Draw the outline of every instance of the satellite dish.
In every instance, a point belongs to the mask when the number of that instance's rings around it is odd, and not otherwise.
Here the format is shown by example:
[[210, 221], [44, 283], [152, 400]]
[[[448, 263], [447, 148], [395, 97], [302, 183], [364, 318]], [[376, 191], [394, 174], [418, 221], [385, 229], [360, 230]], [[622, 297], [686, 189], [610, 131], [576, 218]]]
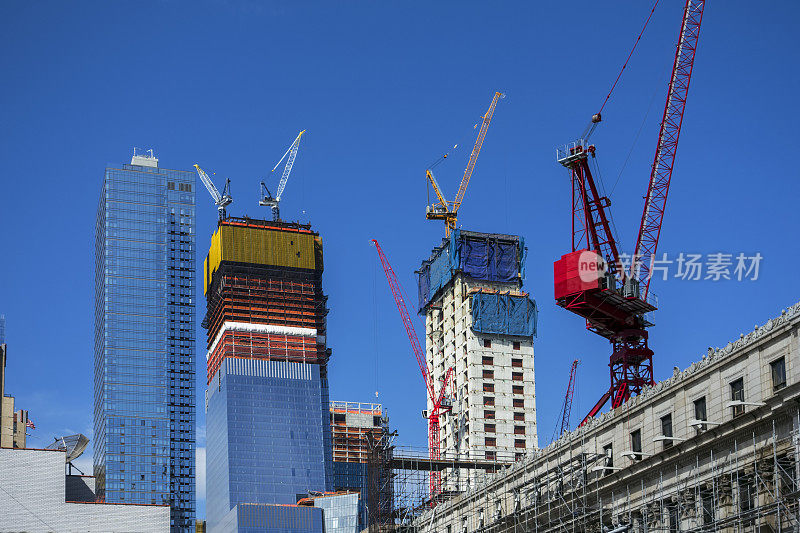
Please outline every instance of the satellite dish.
[[64, 436], [59, 438], [55, 438], [55, 441], [46, 447], [46, 449], [55, 450], [62, 450], [66, 451], [66, 463], [69, 463], [79, 457], [83, 452], [89, 443], [89, 439], [82, 434], [76, 434], [74, 435]]

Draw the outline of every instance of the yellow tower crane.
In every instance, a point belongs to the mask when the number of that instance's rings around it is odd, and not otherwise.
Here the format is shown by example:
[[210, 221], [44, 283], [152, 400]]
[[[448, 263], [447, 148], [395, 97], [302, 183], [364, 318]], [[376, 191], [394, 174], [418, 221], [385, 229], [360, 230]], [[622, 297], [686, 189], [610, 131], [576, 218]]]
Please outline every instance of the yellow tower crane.
[[445, 236], [449, 236], [450, 232], [456, 228], [458, 210], [462, 202], [479, 154], [495, 109], [498, 100], [506, 96], [499, 92], [495, 92], [488, 110], [482, 118], [481, 126], [456, 196], [452, 202], [447, 202], [431, 170], [426, 169], [426, 177], [431, 184], [439, 201], [426, 207], [426, 219], [431, 220], [445, 220]]

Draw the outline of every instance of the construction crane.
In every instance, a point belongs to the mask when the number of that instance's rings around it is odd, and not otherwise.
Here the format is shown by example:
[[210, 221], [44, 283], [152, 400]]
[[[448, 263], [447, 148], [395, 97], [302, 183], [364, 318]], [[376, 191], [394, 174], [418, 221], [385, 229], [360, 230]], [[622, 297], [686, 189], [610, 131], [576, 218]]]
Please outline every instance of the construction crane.
[[201, 180], [212, 197], [219, 213], [219, 220], [224, 220], [226, 217], [226, 206], [230, 205], [233, 200], [230, 191], [230, 179], [227, 179], [222, 194], [218, 190], [208, 175], [196, 164], [194, 166]]
[[553, 435], [553, 440], [570, 430], [570, 421], [572, 404], [573, 400], [577, 366], [581, 362], [576, 358], [572, 363], [570, 371], [570, 374], [564, 400], [560, 413], [560, 426], [557, 435]]
[[[392, 268], [377, 240], [372, 239], [372, 242], [376, 248], [392, 294], [404, 325], [421, 373], [428, 395], [431, 407], [425, 414], [429, 422], [428, 429], [429, 455], [431, 460], [436, 461], [441, 459], [440, 416], [452, 410], [452, 401], [446, 394], [454, 369], [450, 367], [442, 381], [438, 393], [436, 389], [434, 379], [429, 372], [424, 353], [422, 349], [402, 294], [402, 289]], [[436, 496], [441, 493], [441, 475], [439, 471], [430, 471], [429, 485], [431, 504], [435, 506]]]
[[610, 398], [612, 408], [616, 408], [647, 386], [653, 385], [653, 351], [649, 348], [646, 328], [653, 325], [647, 315], [658, 308], [655, 299], [649, 291], [651, 263], [657, 249], [695, 55], [705, 2], [701, 0], [686, 0], [665, 107], [634, 254], [628, 266], [620, 253], [609, 223], [609, 198], [600, 195], [589, 166], [589, 158], [595, 158], [596, 148], [581, 139], [557, 150], [557, 160], [570, 171], [572, 190], [572, 251], [554, 263], [555, 299], [558, 305], [584, 318], [588, 329], [608, 339], [613, 346], [610, 361], [610, 387], [590, 411], [581, 424], [598, 413]]
[[[431, 169], [426, 169], [426, 176], [433, 188], [439, 201], [426, 207], [426, 219], [431, 220], [445, 220], [445, 235], [449, 236], [450, 232], [456, 228], [458, 211], [462, 202], [490, 123], [498, 100], [506, 96], [499, 92], [495, 92], [488, 110], [482, 118], [480, 129], [455, 198], [451, 203], [446, 200], [438, 183], [433, 174]], [[448, 156], [444, 155], [438, 160], [436, 165]]]
[[275, 171], [283, 160], [288, 157], [274, 198], [262, 180], [261, 185], [261, 199], [258, 205], [271, 207], [274, 222], [280, 220], [279, 213], [279, 204], [283, 192], [285, 188], [294, 163], [299, 146], [300, 140], [306, 130], [301, 130], [298, 135], [278, 162], [274, 167], [271, 172]]

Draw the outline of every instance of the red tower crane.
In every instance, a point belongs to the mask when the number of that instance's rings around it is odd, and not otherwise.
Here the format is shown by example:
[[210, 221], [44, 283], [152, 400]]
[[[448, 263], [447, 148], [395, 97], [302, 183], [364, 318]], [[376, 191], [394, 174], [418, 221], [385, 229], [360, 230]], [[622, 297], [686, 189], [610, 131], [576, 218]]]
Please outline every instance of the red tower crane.
[[[620, 253], [609, 223], [608, 209], [611, 201], [599, 193], [587, 161], [595, 156], [595, 147], [582, 139], [558, 150], [557, 160], [570, 171], [572, 190], [572, 251], [554, 263], [555, 298], [558, 305], [584, 318], [588, 329], [608, 339], [613, 346], [609, 365], [611, 386], [582, 422], [597, 414], [611, 397], [614, 409], [647, 386], [653, 384], [653, 351], [649, 348], [646, 328], [652, 325], [645, 316], [657, 307], [649, 292], [651, 268], [658, 244], [694, 61], [705, 0], [686, 0], [665, 107], [634, 254], [627, 266]], [[600, 121], [599, 113], [592, 118], [595, 123]]]
[[571, 411], [572, 405], [577, 367], [580, 361], [576, 359], [572, 363], [570, 371], [570, 375], [564, 401], [562, 408], [559, 435], [562, 435], [565, 431], [569, 431]]
[[[426, 359], [404, 300], [401, 287], [393, 270], [377, 240], [371, 240], [375, 246], [397, 307], [404, 325], [428, 393], [428, 397], [432, 406], [427, 413], [427, 418], [429, 422], [428, 429], [429, 455], [430, 459], [435, 461], [441, 458], [440, 424], [439, 419], [441, 414], [452, 410], [452, 404], [446, 393], [454, 368], [449, 368], [442, 382], [438, 394], [435, 389], [435, 382], [428, 369]], [[441, 473], [432, 469], [430, 473], [429, 486], [432, 505], [435, 502], [435, 498], [441, 491]]]

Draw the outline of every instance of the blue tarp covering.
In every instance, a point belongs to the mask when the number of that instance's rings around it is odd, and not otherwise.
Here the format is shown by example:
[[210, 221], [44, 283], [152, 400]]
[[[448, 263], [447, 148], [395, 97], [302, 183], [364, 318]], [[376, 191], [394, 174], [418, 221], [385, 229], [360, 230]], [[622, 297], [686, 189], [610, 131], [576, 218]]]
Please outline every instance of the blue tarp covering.
[[524, 238], [498, 235], [468, 232], [454, 230], [447, 241], [439, 248], [435, 250], [431, 258], [423, 262], [421, 269], [417, 271], [419, 306], [421, 312], [438, 291], [448, 283], [456, 271], [460, 271], [474, 279], [503, 282], [520, 282], [524, 276], [525, 249]]
[[525, 336], [529, 337], [536, 336], [537, 318], [538, 313], [535, 302], [526, 296], [503, 294], [490, 294], [479, 292], [472, 295], [472, 316], [473, 320], [472, 329], [478, 333], [503, 334]]

